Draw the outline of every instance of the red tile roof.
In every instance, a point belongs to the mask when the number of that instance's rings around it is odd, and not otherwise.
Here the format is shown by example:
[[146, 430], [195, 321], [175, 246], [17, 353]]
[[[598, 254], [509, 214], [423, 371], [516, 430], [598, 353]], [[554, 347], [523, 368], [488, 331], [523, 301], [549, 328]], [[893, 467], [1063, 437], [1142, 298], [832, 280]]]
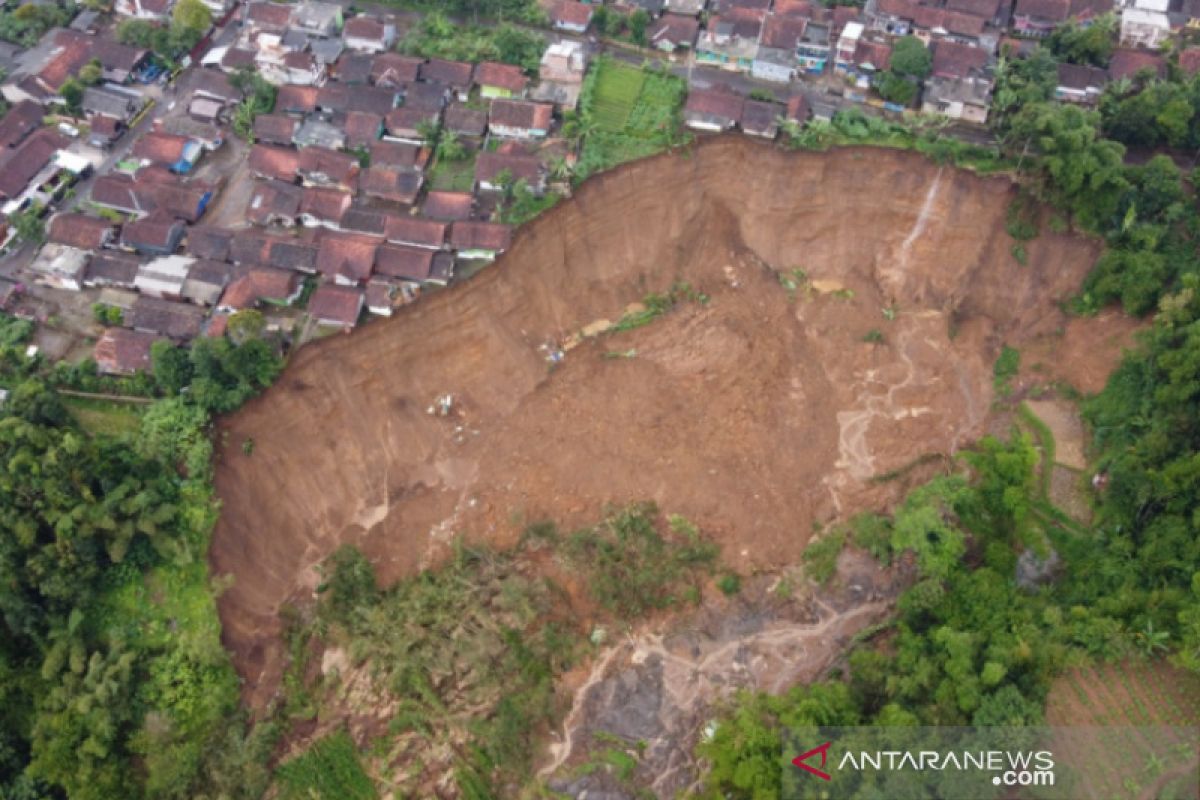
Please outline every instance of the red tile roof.
[[115, 226], [112, 222], [78, 213], [63, 213], [54, 214], [47, 227], [47, 241], [86, 250], [98, 250], [111, 238]]
[[667, 13], [649, 25], [647, 31], [647, 40], [652, 44], [656, 45], [660, 42], [668, 42], [676, 46], [685, 45], [690, 47], [695, 43], [699, 30], [699, 20], [692, 16]]
[[182, 159], [191, 140], [187, 137], [160, 132], [150, 132], [145, 134], [134, 143], [131, 153], [135, 158], [146, 160], [157, 164], [166, 165], [174, 164]]
[[324, 176], [334, 183], [347, 186], [355, 179], [359, 170], [359, 163], [356, 157], [344, 153], [316, 146], [303, 148], [300, 152], [298, 171], [303, 176]]
[[489, 119], [489, 126], [500, 126], [531, 131], [538, 130], [546, 131], [550, 128], [552, 117], [553, 105], [520, 100], [496, 99], [491, 104]]
[[327, 284], [318, 287], [308, 301], [308, 313], [321, 322], [341, 325], [348, 328], [355, 326], [363, 304], [363, 291], [356, 287], [336, 286]]
[[411, 204], [415, 202], [423, 182], [422, 174], [411, 169], [381, 166], [373, 166], [359, 173], [359, 191], [365, 195], [403, 204]]
[[353, 148], [363, 146], [368, 146], [379, 139], [381, 129], [383, 125], [383, 117], [378, 114], [362, 111], [351, 111], [346, 114], [341, 126], [347, 137], [347, 146]]
[[260, 144], [252, 146], [248, 161], [248, 166], [253, 173], [285, 181], [291, 181], [295, 179], [300, 165], [300, 151], [294, 149]]
[[291, 145], [293, 137], [300, 124], [297, 118], [283, 114], [260, 114], [255, 118], [253, 132], [255, 140], [269, 144], [285, 145]]
[[317, 270], [331, 280], [337, 278], [356, 283], [364, 282], [373, 274], [376, 250], [380, 243], [377, 239], [361, 236], [330, 233], [320, 239], [316, 266]]
[[317, 219], [337, 223], [350, 207], [352, 200], [350, 193], [339, 189], [326, 187], [305, 187], [300, 207], [300, 213], [309, 215]]
[[445, 221], [455, 221], [469, 219], [473, 212], [475, 197], [468, 192], [431, 191], [426, 196], [422, 209], [422, 215], [428, 218]]
[[371, 72], [371, 81], [376, 84], [386, 83], [394, 86], [410, 83], [417, 80], [419, 70], [422, 63], [421, 59], [394, 53], [384, 53], [375, 57]]
[[392, 141], [379, 141], [371, 145], [370, 151], [371, 165], [396, 166], [403, 166], [423, 169], [429, 160], [429, 150], [415, 143]]
[[151, 345], [159, 339], [153, 334], [119, 328], [107, 328], [96, 344], [93, 351], [93, 358], [101, 372], [110, 374], [127, 375], [139, 371], [149, 370], [151, 365]]
[[594, 11], [593, 6], [573, 0], [560, 0], [554, 6], [550, 13], [551, 21], [557, 24], [566, 24], [576, 26], [586, 26], [590, 24]]
[[698, 89], [689, 92], [685, 107], [685, 113], [697, 114], [718, 117], [736, 122], [741, 118], [745, 101], [743, 97], [731, 91], [716, 89]]
[[387, 240], [392, 243], [416, 245], [437, 249], [443, 246], [446, 236], [446, 224], [438, 221], [408, 217], [394, 216], [387, 219], [386, 236]]
[[0, 121], [0, 147], [12, 148], [24, 141], [31, 133], [41, 127], [46, 110], [39, 104], [31, 100], [24, 100], [12, 106]]
[[540, 162], [536, 156], [519, 154], [511, 154], [496, 152], [485, 152], [479, 154], [476, 161], [475, 177], [477, 181], [493, 182], [501, 173], [506, 171], [512, 176], [513, 180], [524, 180], [529, 183], [537, 182], [541, 174], [541, 167]]
[[472, 82], [473, 66], [469, 63], [434, 58], [421, 65], [418, 73], [421, 80], [442, 83], [455, 88], [467, 88]]
[[762, 29], [761, 44], [768, 47], [793, 50], [803, 36], [807, 26], [807, 20], [802, 18], [774, 15], [767, 19]]
[[386, 35], [386, 27], [381, 20], [367, 16], [357, 16], [345, 21], [343, 29], [343, 38], [354, 38], [379, 42], [383, 41]]
[[1121, 48], [1114, 51], [1109, 63], [1108, 72], [1113, 79], [1132, 77], [1142, 70], [1147, 69], [1160, 78], [1166, 75], [1166, 64], [1164, 59], [1160, 54], [1150, 51]]
[[984, 49], [946, 40], [941, 40], [934, 43], [932, 63], [932, 74], [939, 77], [962, 78], [969, 76], [972, 72], [983, 68], [988, 60], [988, 52]]
[[501, 252], [509, 246], [511, 239], [511, 226], [496, 223], [477, 221], [457, 221], [452, 224], [450, 232], [450, 243], [453, 248], [460, 251], [467, 250], [486, 250]]
[[1070, 0], [1017, 0], [1013, 15], [1054, 22], [1064, 22], [1070, 14]]
[[56, 131], [51, 129], [40, 129], [15, 148], [0, 153], [0, 197], [11, 198], [15, 197], [25, 190], [29, 183], [54, 157], [57, 151], [68, 146], [68, 140]]
[[251, 2], [246, 9], [246, 20], [254, 26], [270, 29], [282, 30], [289, 25], [293, 8], [291, 5], [266, 2]]
[[237, 310], [251, 308], [263, 300], [283, 302], [295, 294], [300, 279], [296, 273], [267, 267], [254, 267], [228, 285], [223, 292], [219, 305]]
[[308, 113], [314, 111], [317, 106], [318, 97], [321, 90], [314, 86], [304, 86], [296, 84], [287, 84], [277, 88], [275, 112]]
[[475, 82], [481, 86], [502, 88], [515, 93], [524, 91], [529, 81], [521, 68], [514, 65], [485, 61], [477, 66], [475, 72]]
[[389, 244], [384, 244], [378, 247], [376, 255], [376, 272], [381, 275], [415, 281], [424, 281], [430, 277], [435, 251], [427, 249]]

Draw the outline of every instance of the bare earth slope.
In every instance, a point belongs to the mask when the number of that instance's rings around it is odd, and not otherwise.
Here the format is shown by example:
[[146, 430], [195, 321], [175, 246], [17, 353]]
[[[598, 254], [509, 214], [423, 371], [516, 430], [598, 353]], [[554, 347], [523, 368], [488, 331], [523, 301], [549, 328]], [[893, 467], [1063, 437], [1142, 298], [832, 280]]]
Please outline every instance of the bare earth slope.
[[[826, 154], [788, 154], [737, 137], [703, 142], [690, 154], [659, 157], [592, 179], [573, 198], [520, 231], [510, 252], [495, 266], [463, 285], [425, 299], [390, 319], [301, 350], [273, 389], [222, 423], [226, 443], [216, 477], [223, 508], [210, 555], [215, 574], [233, 573], [233, 587], [219, 600], [224, 629], [253, 706], [266, 702], [277, 685], [281, 663], [278, 611], [284, 602], [307, 601], [319, 579], [313, 567], [341, 543], [355, 542], [373, 559], [384, 582], [436, 562], [456, 534], [504, 545], [514, 540], [526, 521], [548, 517], [570, 525], [594, 519], [603, 504], [654, 498], [664, 510], [688, 516], [721, 542], [726, 559], [745, 569], [796, 560], [816, 522], [889, 501], [902, 487], [869, 479], [909, 465], [922, 454], [950, 452], [981, 435], [992, 398], [991, 366], [1002, 342], [1019, 345], [1062, 329], [1065, 320], [1055, 304], [1076, 289], [1098, 252], [1092, 241], [1046, 233], [1028, 244], [1028, 265], [1014, 261], [1003, 222], [1013, 189], [1005, 178], [984, 179], [901, 152], [848, 149]], [[613, 319], [648, 291], [663, 291], [683, 279], [712, 299], [687, 303], [644, 328], [584, 342], [551, 371], [539, 346], [561, 341], [597, 319]], [[437, 395], [454, 394], [458, 413], [445, 418], [426, 412]], [[789, 293], [775, 274], [802, 267], [811, 282]], [[884, 334], [882, 344], [863, 341], [873, 328]], [[240, 451], [247, 437], [254, 441], [252, 456]]]

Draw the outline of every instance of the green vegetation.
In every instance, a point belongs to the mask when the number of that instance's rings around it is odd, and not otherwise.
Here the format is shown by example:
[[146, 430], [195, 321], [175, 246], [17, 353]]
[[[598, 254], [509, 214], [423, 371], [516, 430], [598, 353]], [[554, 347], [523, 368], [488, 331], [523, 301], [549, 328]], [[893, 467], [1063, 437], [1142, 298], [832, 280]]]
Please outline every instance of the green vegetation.
[[812, 541], [806, 546], [803, 556], [806, 574], [819, 584], [823, 584], [829, 580], [836, 571], [838, 555], [842, 550], [846, 541], [846, 533], [840, 526]]
[[894, 45], [889, 67], [880, 77], [877, 88], [883, 99], [905, 106], [910, 105], [915, 98], [921, 82], [930, 74], [932, 67], [932, 56], [924, 42], [914, 36], [907, 36], [897, 40]]
[[255, 119], [260, 114], [268, 114], [273, 110], [276, 100], [276, 88], [262, 77], [252, 68], [247, 67], [239, 70], [230, 77], [230, 84], [243, 93], [244, 98], [235, 108], [232, 121], [232, 126], [235, 133], [247, 141], [252, 142]]
[[378, 796], [373, 783], [362, 767], [354, 743], [344, 731], [339, 731], [320, 740], [302, 755], [287, 762], [278, 769], [277, 776], [282, 798], [286, 800], [309, 800], [313, 798], [343, 798], [347, 800], [375, 800]]
[[[557, 717], [553, 678], [572, 666], [585, 645], [566, 595], [530, 561], [548, 549], [585, 578], [587, 598], [623, 625], [648, 612], [699, 597], [701, 579], [715, 567], [716, 547], [684, 519], [670, 516], [664, 525], [652, 503], [614, 510], [598, 524], [561, 537], [552, 522], [530, 525], [517, 549], [500, 552], [457, 544], [452, 562], [380, 590], [366, 557], [350, 546], [341, 547], [324, 563], [315, 620], [295, 623], [289, 636], [293, 661], [285, 682], [293, 716], [311, 719], [324, 696], [338, 696], [351, 681], [369, 680], [371, 687], [399, 705], [378, 747], [388, 750], [390, 762], [406, 764], [405, 776], [387, 776], [401, 793], [416, 792], [422, 781], [452, 773], [464, 797], [516, 796], [529, 781], [535, 733]], [[374, 796], [351, 793], [351, 787], [361, 786], [359, 761], [347, 737], [319, 742], [316, 755], [288, 763], [279, 773], [301, 798], [314, 791], [328, 792], [324, 796]], [[346, 654], [345, 672], [324, 677], [324, 685], [304, 684], [305, 656], [313, 636]], [[325, 772], [335, 777], [345, 794], [333, 794], [333, 784], [317, 784]]]
[[993, 385], [998, 397], [1007, 397], [1011, 392], [1011, 381], [1018, 374], [1020, 365], [1020, 351], [1005, 345], [1002, 349], [993, 367]]
[[212, 22], [211, 11], [199, 0], [180, 0], [173, 9], [171, 23], [166, 26], [140, 19], [125, 18], [116, 26], [116, 38], [120, 43], [147, 49], [168, 65], [174, 65], [200, 41], [211, 27]]
[[683, 80], [669, 74], [648, 69], [639, 69], [602, 57], [595, 62], [585, 78], [580, 100], [581, 115], [563, 135], [571, 133], [581, 138], [584, 146], [574, 172], [578, 180], [626, 162], [654, 154], [680, 142], [680, 114], [686, 90]]
[[427, 58], [439, 58], [472, 62], [493, 61], [517, 65], [531, 73], [537, 71], [545, 45], [545, 39], [537, 34], [510, 24], [502, 24], [495, 27], [465, 26], [454, 23], [441, 13], [431, 12], [423, 16], [420, 23], [400, 42], [398, 49], [402, 52]]
[[1117, 21], [1113, 14], [1106, 14], [1086, 25], [1070, 24], [1058, 26], [1046, 40], [1046, 46], [1059, 60], [1074, 64], [1087, 65], [1103, 68], [1107, 67], [1115, 46]]
[[34, 46], [46, 32], [54, 28], [66, 26], [74, 15], [76, 9], [72, 3], [66, 2], [61, 4], [53, 3], [44, 5], [28, 3], [0, 11], [0, 39], [28, 48]]

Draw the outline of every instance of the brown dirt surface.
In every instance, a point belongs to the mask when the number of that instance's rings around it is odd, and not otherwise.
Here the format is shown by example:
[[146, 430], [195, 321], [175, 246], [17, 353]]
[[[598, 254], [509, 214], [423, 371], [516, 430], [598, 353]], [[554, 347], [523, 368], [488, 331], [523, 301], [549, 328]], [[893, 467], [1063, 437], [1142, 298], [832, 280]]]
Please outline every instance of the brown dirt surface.
[[[907, 482], [870, 480], [911, 464], [923, 454], [952, 452], [983, 434], [992, 402], [992, 365], [1002, 343], [1022, 347], [1040, 338], [1062, 339], [1079, 374], [1107, 374], [1115, 353], [1085, 346], [1101, 320], [1066, 320], [1058, 304], [1076, 290], [1099, 251], [1094, 241], [1047, 232], [1028, 244], [1028, 265], [1013, 261], [1003, 219], [1014, 191], [1010, 182], [938, 166], [915, 154], [876, 149], [843, 149], [826, 154], [788, 153], [740, 138], [708, 139], [687, 153], [657, 157], [593, 178], [575, 196], [520, 230], [508, 254], [477, 277], [359, 330], [302, 348], [273, 388], [219, 424], [223, 435], [215, 486], [224, 507], [211, 545], [211, 569], [235, 579], [219, 603], [225, 635], [253, 708], [274, 696], [283, 662], [278, 611], [285, 603], [310, 602], [320, 577], [314, 567], [341, 543], [355, 543], [373, 560], [383, 583], [439, 562], [457, 535], [502, 546], [513, 543], [527, 522], [551, 517], [567, 528], [589, 522], [605, 504], [649, 499], [696, 522], [722, 545], [724, 559], [742, 571], [795, 562], [816, 523], [888, 505], [904, 493]], [[679, 280], [708, 295], [708, 303], [689, 300], [647, 326], [583, 341], [551, 370], [544, 345], [565, 343], [594, 320], [615, 319], [648, 292], [665, 292]], [[427, 412], [436, 397], [452, 394], [455, 410], [444, 417]], [[799, 267], [808, 276], [790, 291], [779, 278]], [[843, 291], [817, 292], [807, 281], [834, 281]], [[883, 342], [863, 341], [872, 329], [883, 333]]]

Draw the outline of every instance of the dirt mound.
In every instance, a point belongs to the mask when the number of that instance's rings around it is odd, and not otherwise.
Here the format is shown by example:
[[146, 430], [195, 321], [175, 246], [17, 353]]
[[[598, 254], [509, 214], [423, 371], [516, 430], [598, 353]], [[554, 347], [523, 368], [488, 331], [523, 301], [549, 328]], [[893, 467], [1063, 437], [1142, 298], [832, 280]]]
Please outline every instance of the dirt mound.
[[[252, 705], [261, 705], [277, 686], [282, 657], [278, 611], [283, 603], [309, 600], [319, 578], [313, 567], [342, 542], [356, 543], [373, 559], [384, 582], [437, 561], [456, 534], [506, 545], [533, 519], [586, 522], [605, 504], [647, 499], [695, 521], [722, 544], [725, 558], [742, 569], [784, 564], [797, 558], [817, 521], [890, 502], [904, 489], [900, 482], [872, 480], [902, 471], [924, 454], [950, 452], [981, 434], [992, 399], [992, 364], [1002, 342], [1018, 345], [1064, 328], [1057, 302], [1076, 289], [1098, 252], [1091, 241], [1046, 233], [1028, 244], [1028, 265], [1015, 262], [1003, 222], [1013, 189], [1005, 178], [984, 179], [901, 152], [850, 149], [826, 154], [789, 154], [735, 137], [706, 142], [687, 155], [662, 156], [592, 179], [568, 202], [519, 231], [511, 251], [496, 266], [457, 288], [424, 299], [392, 319], [303, 349], [271, 390], [222, 423], [223, 447], [216, 486], [224, 505], [211, 550], [213, 572], [235, 577], [220, 603], [224, 629]], [[644, 327], [585, 340], [552, 369], [546, 354], [598, 320], [618, 320], [631, 303], [683, 280], [700, 293]], [[429, 413], [437, 397], [453, 396], [450, 414]]]

